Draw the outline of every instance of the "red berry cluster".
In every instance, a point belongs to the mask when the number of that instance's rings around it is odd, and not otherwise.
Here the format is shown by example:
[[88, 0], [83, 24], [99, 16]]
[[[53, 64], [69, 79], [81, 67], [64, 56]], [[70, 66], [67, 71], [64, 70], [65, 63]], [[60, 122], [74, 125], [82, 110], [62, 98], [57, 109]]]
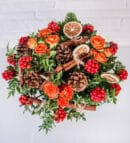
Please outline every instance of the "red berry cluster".
[[119, 84], [115, 83], [116, 84], [112, 84], [111, 87], [113, 89], [115, 89], [115, 94], [118, 95], [121, 90], [121, 86]]
[[110, 43], [111, 52], [114, 56], [115, 55], [118, 49], [118, 47], [117, 43], [111, 42]]
[[27, 42], [29, 38], [29, 36], [24, 36], [26, 37], [21, 37], [19, 40], [19, 45], [23, 46], [26, 45]]
[[93, 33], [94, 29], [93, 25], [89, 24], [87, 24], [83, 26], [83, 30], [82, 31], [83, 33], [88, 32], [89, 33]]
[[64, 120], [66, 117], [66, 112], [61, 108], [59, 108], [54, 114], [54, 119], [57, 123]]
[[92, 59], [89, 59], [86, 63], [84, 69], [85, 67], [85, 70], [89, 73], [93, 74], [97, 73], [99, 69], [99, 65], [98, 62]]
[[11, 55], [7, 57], [7, 62], [11, 65], [15, 66], [16, 64], [16, 62], [14, 58], [14, 55]]
[[16, 74], [16, 72], [12, 69], [7, 69], [9, 70], [5, 70], [2, 74], [2, 77], [6, 80], [11, 80]]
[[31, 62], [32, 61], [32, 57], [30, 56], [24, 56], [20, 58], [18, 62], [21, 69], [30, 69], [31, 67], [30, 61]]
[[128, 74], [127, 70], [123, 69], [119, 71], [118, 75], [121, 81], [122, 80], [126, 80], [128, 76]]
[[55, 22], [53, 21], [48, 24], [48, 29], [52, 30], [54, 32], [58, 32], [60, 29], [59, 25]]
[[91, 91], [90, 94], [91, 100], [93, 100], [95, 102], [101, 102], [105, 100], [106, 96], [106, 92], [103, 88], [97, 87]]
[[32, 101], [30, 101], [28, 96], [24, 95], [20, 95], [22, 96], [19, 98], [20, 103], [23, 105], [31, 105], [32, 103]]

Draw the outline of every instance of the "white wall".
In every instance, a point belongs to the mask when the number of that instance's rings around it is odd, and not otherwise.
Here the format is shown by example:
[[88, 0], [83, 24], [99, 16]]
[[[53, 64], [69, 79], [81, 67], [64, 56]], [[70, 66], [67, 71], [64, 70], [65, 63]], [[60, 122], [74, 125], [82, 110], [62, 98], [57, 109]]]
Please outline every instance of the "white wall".
[[[1, 56], [0, 61], [0, 74], [6, 65], [6, 61], [4, 56], [5, 52], [5, 48], [8, 41], [12, 44], [11, 45], [15, 44], [20, 36], [28, 34], [34, 31], [47, 25], [50, 20], [59, 20], [64, 18], [66, 12], [70, 11], [74, 11], [84, 23], [87, 22], [92, 23], [98, 30], [100, 34], [104, 35], [107, 40], [111, 40], [115, 41], [119, 43], [120, 47], [118, 55], [121, 61], [126, 65], [128, 70], [130, 71], [129, 57], [130, 53], [129, 47], [130, 45], [130, 0], [20, 0], [0, 0], [0, 52]], [[122, 84], [123, 85], [123, 89], [119, 97], [118, 104], [116, 105], [103, 105], [102, 107], [98, 108], [96, 112], [89, 112], [86, 114], [87, 122], [81, 122], [83, 121], [77, 123], [73, 122], [72, 123], [67, 121], [58, 125], [52, 132], [45, 136], [42, 132], [38, 132], [37, 126], [41, 123], [38, 117], [32, 116], [27, 113], [23, 115], [22, 113], [23, 109], [19, 107], [18, 96], [15, 97], [8, 100], [6, 87], [7, 85], [4, 80], [0, 78], [0, 143], [62, 143], [78, 143], [82, 142], [87, 143], [130, 143], [130, 123], [129, 125], [130, 117], [129, 105], [130, 97], [129, 95], [130, 91], [129, 84], [130, 86], [130, 79]]]

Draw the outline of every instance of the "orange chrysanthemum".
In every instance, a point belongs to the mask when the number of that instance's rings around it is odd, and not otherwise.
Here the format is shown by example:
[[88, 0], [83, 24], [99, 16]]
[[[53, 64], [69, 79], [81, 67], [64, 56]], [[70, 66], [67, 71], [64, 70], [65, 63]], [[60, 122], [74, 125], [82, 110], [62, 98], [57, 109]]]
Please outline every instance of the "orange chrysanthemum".
[[52, 31], [50, 29], [46, 28], [43, 29], [38, 32], [38, 37], [42, 38], [43, 37], [47, 37], [50, 33], [51, 35]]
[[42, 88], [44, 93], [47, 95], [49, 95], [47, 96], [51, 99], [54, 99], [58, 97], [59, 91], [59, 90], [58, 86], [51, 82], [46, 82], [43, 86]]
[[37, 39], [35, 38], [29, 38], [27, 42], [27, 47], [33, 49], [37, 46]]
[[98, 49], [103, 49], [105, 44], [105, 39], [98, 35], [97, 36], [93, 36], [90, 40], [90, 42], [95, 49], [100, 50]]
[[47, 44], [54, 45], [58, 44], [60, 40], [60, 39], [58, 35], [49, 35], [45, 40]]

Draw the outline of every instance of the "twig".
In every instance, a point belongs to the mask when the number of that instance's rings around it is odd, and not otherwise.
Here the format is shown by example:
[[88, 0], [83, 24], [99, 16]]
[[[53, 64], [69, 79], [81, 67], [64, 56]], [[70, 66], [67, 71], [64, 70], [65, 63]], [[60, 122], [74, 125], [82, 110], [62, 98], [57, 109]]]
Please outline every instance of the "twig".
[[[96, 111], [96, 106], [93, 105], [87, 106], [83, 104], [81, 104], [78, 106], [74, 104], [68, 104], [67, 107], [72, 109], [76, 109], [80, 108], [84, 110]], [[40, 107], [42, 103], [42, 102], [43, 101], [35, 97], [29, 97], [29, 101], [32, 101], [30, 102], [35, 103], [39, 105]]]

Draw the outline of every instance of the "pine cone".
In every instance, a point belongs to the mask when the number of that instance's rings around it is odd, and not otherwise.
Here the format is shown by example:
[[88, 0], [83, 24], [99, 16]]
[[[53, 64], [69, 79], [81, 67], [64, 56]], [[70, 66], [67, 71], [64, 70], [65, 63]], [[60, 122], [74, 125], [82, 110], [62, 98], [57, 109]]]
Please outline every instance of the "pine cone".
[[43, 80], [38, 73], [32, 72], [31, 72], [26, 76], [25, 77], [24, 82], [26, 83], [24, 84], [28, 84], [26, 85], [32, 88], [39, 88], [43, 82]]
[[85, 73], [80, 72], [76, 72], [76, 71], [72, 73], [70, 73], [70, 76], [67, 83], [72, 87], [74, 91], [79, 92], [85, 90], [86, 86], [87, 88], [88, 83], [87, 78], [84, 74]]
[[28, 54], [32, 53], [32, 49], [28, 48], [25, 46], [20, 46], [20, 44], [17, 48], [17, 53], [21, 55]]
[[72, 58], [72, 52], [70, 48], [66, 45], [61, 44], [57, 49], [56, 52], [56, 59], [57, 61], [62, 63], [70, 61]]

